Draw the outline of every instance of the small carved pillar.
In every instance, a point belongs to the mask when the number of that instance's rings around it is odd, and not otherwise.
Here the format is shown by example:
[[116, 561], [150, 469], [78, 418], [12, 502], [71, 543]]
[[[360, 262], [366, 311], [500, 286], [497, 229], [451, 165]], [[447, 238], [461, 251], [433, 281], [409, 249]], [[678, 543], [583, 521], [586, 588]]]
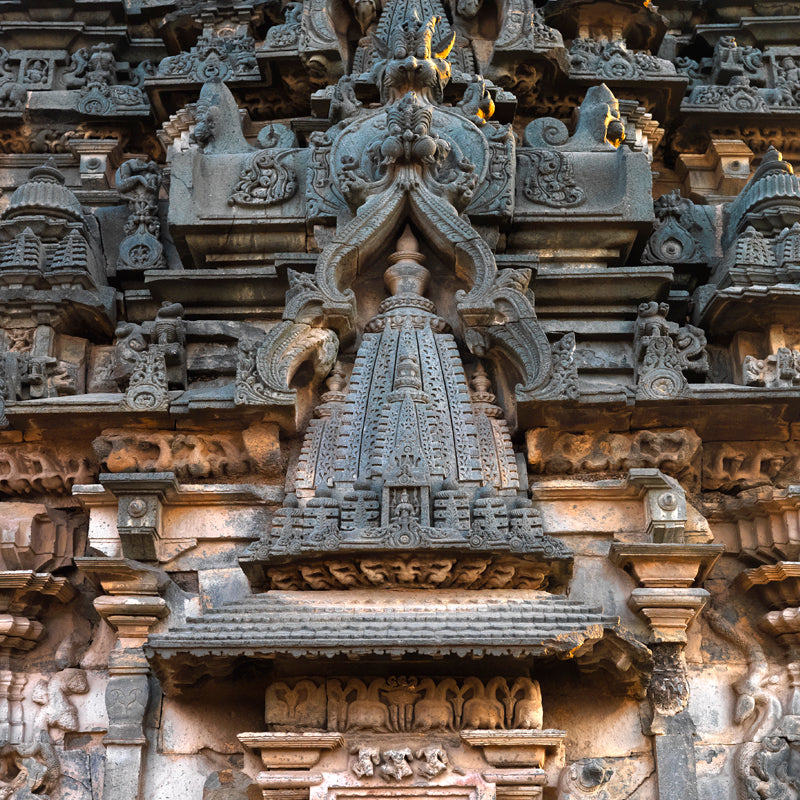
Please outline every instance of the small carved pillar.
[[144, 561], [157, 561], [157, 542], [161, 539], [162, 519], [162, 503], [168, 490], [177, 490], [177, 485], [174, 473], [166, 472], [162, 473], [103, 473], [99, 478], [101, 484], [119, 499], [117, 525], [120, 538], [122, 555], [127, 558]]
[[639, 585], [631, 594], [629, 605], [647, 619], [651, 629], [650, 643], [656, 665], [647, 691], [653, 713], [650, 732], [653, 736], [658, 777], [659, 797], [664, 800], [680, 797], [684, 800], [696, 800], [698, 796], [694, 750], [694, 723], [686, 709], [689, 698], [689, 688], [684, 657], [687, 628], [703, 607], [709, 595], [701, 586], [706, 576], [725, 548], [721, 545], [708, 544], [656, 543], [624, 544], [616, 543], [611, 546], [610, 558], [619, 567], [631, 573]]
[[345, 739], [339, 732], [313, 732], [295, 733], [273, 732], [245, 732], [236, 737], [248, 749], [259, 753], [264, 769], [256, 777], [256, 781], [262, 792], [264, 800], [308, 800], [309, 788], [322, 782], [322, 774], [309, 771], [319, 760], [323, 751], [337, 749], [343, 745]]
[[144, 754], [147, 743], [143, 728], [143, 721], [149, 698], [149, 667], [142, 648], [151, 629], [168, 614], [167, 604], [159, 594], [168, 579], [157, 570], [126, 559], [83, 558], [75, 560], [78, 566], [96, 582], [105, 593], [95, 599], [94, 606], [99, 613], [117, 632], [117, 643], [109, 658], [109, 680], [106, 690], [106, 705], [109, 721], [108, 733], [104, 740], [106, 747], [106, 767], [104, 785], [104, 800], [137, 800], [141, 797]]

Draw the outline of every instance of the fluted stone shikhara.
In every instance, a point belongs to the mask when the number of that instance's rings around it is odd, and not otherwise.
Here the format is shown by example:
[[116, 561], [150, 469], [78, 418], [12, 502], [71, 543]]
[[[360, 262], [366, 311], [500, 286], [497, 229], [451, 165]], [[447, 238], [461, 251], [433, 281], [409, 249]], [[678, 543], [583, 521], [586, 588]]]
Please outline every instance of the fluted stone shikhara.
[[641, 0], [103, 0], [6, 0], [0, 20], [0, 798], [64, 800], [412, 800], [579, 800], [798, 800], [800, 796], [800, 291], [800, 54], [800, 14], [786, 0], [663, 0], [658, 9]]

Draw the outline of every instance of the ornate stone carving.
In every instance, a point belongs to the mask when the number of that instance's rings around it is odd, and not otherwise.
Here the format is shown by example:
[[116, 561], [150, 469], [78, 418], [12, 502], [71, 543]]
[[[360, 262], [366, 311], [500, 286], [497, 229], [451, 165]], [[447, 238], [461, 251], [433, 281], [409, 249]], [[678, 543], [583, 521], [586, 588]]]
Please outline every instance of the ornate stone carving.
[[705, 375], [709, 369], [708, 357], [705, 351], [706, 341], [703, 331], [691, 325], [680, 327], [675, 323], [665, 320], [670, 307], [664, 303], [648, 302], [639, 306], [635, 332], [634, 350], [637, 364], [637, 397], [644, 399], [660, 399], [679, 396], [687, 391], [688, 385], [684, 374]]
[[96, 475], [96, 465], [77, 448], [71, 449], [63, 445], [43, 445], [34, 443], [4, 444], [0, 452], [0, 493], [7, 495], [45, 494], [49, 493], [68, 494], [74, 484], [91, 483]]
[[[119, 66], [115, 58], [111, 44], [99, 43], [87, 48], [81, 48], [72, 55], [70, 67], [63, 77], [65, 86], [69, 89], [76, 89], [80, 93], [76, 108], [80, 113], [95, 116], [104, 116], [122, 113], [140, 113], [149, 111], [149, 102], [140, 87], [128, 85], [118, 85], [117, 74]], [[142, 69], [147, 70], [147, 64]]]
[[702, 228], [695, 219], [693, 214], [694, 204], [690, 201], [681, 197], [679, 190], [675, 190], [656, 199], [654, 206], [656, 217], [653, 230], [642, 258], [643, 263], [696, 263], [705, 260], [705, 255], [699, 238]]
[[113, 375], [121, 384], [128, 377], [128, 384], [122, 403], [123, 409], [133, 411], [162, 411], [167, 409], [169, 401], [169, 387], [186, 385], [185, 329], [182, 317], [184, 310], [182, 304], [165, 301], [157, 313], [156, 318], [150, 325], [150, 344], [145, 343], [144, 329], [139, 325], [126, 323], [119, 326], [116, 332], [118, 338], [115, 348], [116, 362]]
[[202, 83], [212, 78], [229, 81], [256, 79], [260, 77], [255, 54], [255, 44], [253, 38], [245, 34], [246, 27], [236, 23], [236, 19], [226, 20], [215, 20], [206, 13], [204, 21], [204, 28], [194, 47], [189, 51], [162, 59], [150, 83], [156, 84], [161, 78], [179, 82]]
[[[542, 699], [538, 682], [523, 677], [510, 681], [499, 676], [484, 683], [473, 676], [459, 681], [451, 678], [435, 681], [431, 678], [395, 676], [365, 682], [358, 678], [331, 679], [326, 682], [304, 679], [292, 684], [285, 682], [274, 683], [267, 689], [265, 720], [272, 728], [295, 730], [323, 728], [333, 731], [407, 732], [460, 730], [464, 728], [493, 729], [542, 729]], [[378, 765], [375, 754], [357, 749], [354, 767], [367, 775], [371, 773], [369, 764]], [[446, 753], [423, 753], [425, 769], [434, 769], [440, 761], [447, 767]], [[413, 760], [410, 750], [406, 760]]]
[[269, 405], [295, 405], [295, 391], [291, 384], [294, 376], [303, 363], [312, 362], [315, 377], [319, 378], [327, 374], [334, 362], [338, 351], [338, 339], [332, 331], [284, 320], [273, 327], [264, 343], [260, 344], [244, 340], [240, 341], [236, 383], [236, 402], [242, 404]]
[[535, 562], [519, 562], [509, 558], [486, 556], [453, 557], [417, 556], [399, 554], [392, 556], [373, 556], [362, 558], [341, 558], [307, 562], [299, 565], [274, 566], [264, 570], [271, 587], [281, 590], [383, 588], [402, 586], [420, 588], [519, 588], [538, 589], [552, 586], [560, 580], [559, 576], [548, 574], [551, 568]]
[[230, 205], [237, 205], [247, 207], [264, 207], [284, 202], [289, 199], [296, 193], [298, 185], [297, 177], [291, 164], [291, 154], [272, 150], [263, 150], [249, 156], [242, 169], [241, 176], [228, 201]]
[[128, 386], [122, 403], [123, 409], [131, 411], [165, 411], [168, 407], [169, 397], [167, 381], [167, 371], [164, 350], [157, 347], [149, 347], [139, 356], [132, 370]]
[[629, 433], [595, 433], [575, 434], [540, 428], [527, 431], [529, 465], [534, 473], [569, 474], [624, 471], [630, 468], [655, 468], [684, 481], [697, 476], [701, 451], [701, 440], [692, 429], [679, 429], [671, 431], [640, 431]]
[[118, 272], [158, 269], [166, 266], [162, 245], [159, 240], [160, 226], [158, 219], [158, 196], [161, 183], [161, 173], [159, 168], [154, 162], [141, 159], [130, 159], [120, 166], [116, 174], [116, 185], [120, 194], [128, 200], [130, 215], [125, 226], [126, 238], [121, 242], [117, 267]]
[[586, 196], [585, 192], [576, 182], [573, 167], [568, 155], [557, 151], [533, 149], [520, 154], [530, 161], [530, 169], [523, 187], [524, 194], [531, 202], [559, 208], [569, 208], [580, 205], [585, 202]]
[[590, 74], [594, 78], [617, 80], [627, 80], [674, 75], [678, 74], [672, 62], [656, 57], [647, 52], [629, 51], [622, 41], [599, 41], [592, 38], [574, 38], [568, 54], [571, 73], [576, 76], [582, 74]]
[[759, 800], [764, 797], [780, 797], [797, 788], [797, 781], [792, 766], [800, 754], [800, 665], [793, 661], [786, 669], [789, 686], [789, 700], [784, 706], [775, 687], [779, 680], [769, 674], [769, 666], [763, 650], [757, 642], [742, 635], [717, 610], [709, 609], [706, 613], [706, 618], [714, 631], [730, 642], [747, 657], [748, 673], [734, 685], [737, 700], [734, 712], [734, 721], [736, 725], [749, 724], [744, 741], [737, 750], [734, 765], [737, 789], [745, 800]]
[[525, 130], [524, 137], [524, 146], [566, 152], [588, 152], [617, 149], [625, 137], [624, 127], [621, 121], [618, 102], [606, 84], [590, 87], [581, 106], [577, 126], [574, 133], [570, 138], [566, 126], [559, 120], [552, 118], [541, 118], [529, 123]]
[[105, 472], [174, 472], [179, 479], [187, 482], [207, 478], [226, 478], [258, 473], [272, 474], [280, 465], [280, 449], [276, 430], [264, 425], [255, 432], [259, 439], [258, 444], [250, 441], [250, 437], [237, 432], [223, 431], [215, 434], [198, 431], [153, 431], [130, 429], [107, 429], [92, 444]]
[[703, 470], [703, 485], [705, 489], [727, 491], [772, 484], [785, 476], [786, 482], [790, 483], [798, 479], [798, 460], [800, 456], [794, 443], [787, 443], [756, 441], [741, 441], [733, 443], [721, 442], [709, 442], [704, 447]]
[[652, 678], [648, 687], [648, 696], [655, 713], [665, 716], [673, 716], [686, 708], [689, 700], [690, 689], [686, 669], [685, 659], [682, 645], [675, 643], [661, 643], [653, 647], [655, 664]]
[[758, 359], [752, 356], [746, 356], [743, 365], [743, 374], [744, 384], [748, 386], [759, 386], [778, 389], [791, 387], [800, 384], [800, 352], [781, 346], [775, 354], [763, 359]]
[[33, 702], [39, 706], [33, 722], [34, 738], [41, 741], [40, 734], [54, 737], [54, 741], [61, 742], [65, 734], [79, 730], [78, 710], [71, 699], [72, 695], [88, 693], [89, 687], [86, 671], [79, 667], [79, 651], [77, 638], [74, 633], [62, 642], [56, 654], [56, 666], [60, 670], [50, 677], [40, 679], [34, 687], [31, 696]]

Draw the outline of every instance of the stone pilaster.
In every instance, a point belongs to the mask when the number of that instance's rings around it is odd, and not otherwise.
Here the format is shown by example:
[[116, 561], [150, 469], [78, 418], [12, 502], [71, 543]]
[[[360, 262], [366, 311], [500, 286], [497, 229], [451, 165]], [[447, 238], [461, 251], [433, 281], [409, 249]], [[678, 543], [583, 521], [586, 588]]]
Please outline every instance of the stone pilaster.
[[109, 658], [109, 678], [105, 695], [109, 726], [104, 742], [106, 746], [106, 761], [103, 800], [139, 800], [142, 796], [143, 768], [148, 742], [144, 732], [143, 723], [149, 700], [149, 667], [142, 648], [150, 631], [168, 612], [167, 604], [158, 592], [167, 579], [156, 570], [127, 559], [85, 558], [77, 560], [80, 568], [97, 582], [104, 593], [94, 600], [95, 609], [114, 629], [117, 635], [117, 643]]

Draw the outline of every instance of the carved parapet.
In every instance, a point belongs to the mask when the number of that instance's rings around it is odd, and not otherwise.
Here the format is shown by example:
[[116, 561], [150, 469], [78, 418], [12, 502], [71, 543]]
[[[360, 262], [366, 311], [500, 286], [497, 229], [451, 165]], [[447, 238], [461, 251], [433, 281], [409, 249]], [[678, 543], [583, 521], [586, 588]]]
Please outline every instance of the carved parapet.
[[690, 483], [698, 478], [702, 442], [695, 432], [689, 428], [661, 431], [644, 430], [618, 433], [600, 432], [573, 433], [547, 428], [537, 428], [526, 431], [528, 462], [533, 472], [544, 474], [564, 474], [610, 472], [621, 472], [631, 468], [655, 468], [666, 474]]

